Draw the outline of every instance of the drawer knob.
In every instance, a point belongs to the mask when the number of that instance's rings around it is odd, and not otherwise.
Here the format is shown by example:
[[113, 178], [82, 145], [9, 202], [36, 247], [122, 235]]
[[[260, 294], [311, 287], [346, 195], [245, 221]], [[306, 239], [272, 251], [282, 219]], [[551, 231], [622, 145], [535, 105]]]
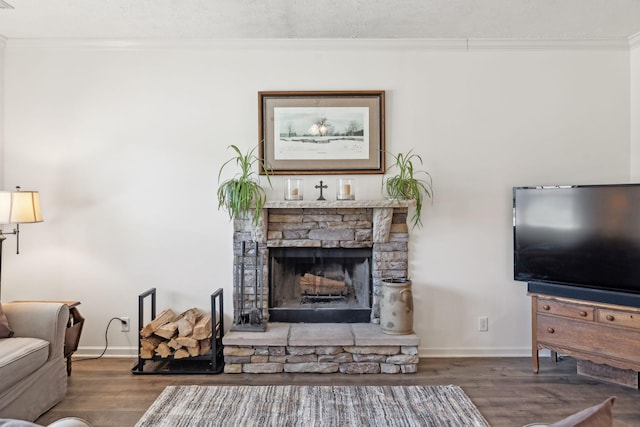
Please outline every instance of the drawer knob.
[[614, 321], [615, 319], [615, 317], [613, 315], [609, 314], [607, 315], [606, 316], [606, 320], [610, 321]]
[[585, 311], [580, 311], [579, 314], [581, 317], [585, 317], [587, 316], [587, 312]]
[[545, 304], [545, 305], [542, 306], [543, 310], [547, 311], [550, 310], [550, 306]]
[[548, 327], [547, 330], [548, 333], [553, 333], [555, 332], [554, 328], [550, 327]]

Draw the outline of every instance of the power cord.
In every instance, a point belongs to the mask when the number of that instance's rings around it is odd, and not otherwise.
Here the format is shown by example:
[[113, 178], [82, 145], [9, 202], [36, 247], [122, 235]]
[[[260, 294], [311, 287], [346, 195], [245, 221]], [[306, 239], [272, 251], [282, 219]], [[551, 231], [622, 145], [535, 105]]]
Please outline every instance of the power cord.
[[116, 317], [112, 317], [109, 321], [106, 327], [105, 332], [105, 345], [104, 349], [100, 355], [99, 356], [79, 359], [74, 359], [73, 362], [76, 362], [90, 360], [94, 360], [102, 358], [106, 352], [108, 347], [108, 331], [111, 324], [114, 320], [116, 320], [120, 321], [122, 325], [126, 325], [126, 322], [121, 319], [122, 318]]

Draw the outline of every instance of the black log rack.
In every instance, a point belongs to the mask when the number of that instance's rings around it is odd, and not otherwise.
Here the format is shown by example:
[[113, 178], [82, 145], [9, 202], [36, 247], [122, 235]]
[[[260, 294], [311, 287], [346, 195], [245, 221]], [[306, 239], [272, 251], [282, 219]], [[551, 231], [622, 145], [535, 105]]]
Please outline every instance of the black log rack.
[[[211, 349], [205, 355], [175, 359], [171, 355], [164, 358], [156, 355], [151, 359], [143, 359], [140, 352], [141, 348], [140, 340], [142, 337], [139, 331], [138, 342], [138, 359], [131, 371], [134, 374], [218, 374], [223, 371], [224, 363], [222, 340], [224, 333], [223, 289], [220, 288], [210, 295], [212, 328]], [[140, 332], [146, 323], [156, 318], [156, 288], [152, 288], [138, 296], [139, 314], [138, 323]], [[145, 305], [149, 311], [145, 312]]]

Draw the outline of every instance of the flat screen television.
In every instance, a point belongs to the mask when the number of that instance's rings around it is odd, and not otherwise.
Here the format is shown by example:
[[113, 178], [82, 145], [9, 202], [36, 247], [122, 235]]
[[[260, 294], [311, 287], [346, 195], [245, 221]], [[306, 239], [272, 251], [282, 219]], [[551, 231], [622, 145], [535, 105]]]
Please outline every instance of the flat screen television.
[[640, 307], [640, 184], [621, 184], [617, 185], [598, 185], [513, 187], [513, 216], [514, 280], [528, 282], [529, 291]]

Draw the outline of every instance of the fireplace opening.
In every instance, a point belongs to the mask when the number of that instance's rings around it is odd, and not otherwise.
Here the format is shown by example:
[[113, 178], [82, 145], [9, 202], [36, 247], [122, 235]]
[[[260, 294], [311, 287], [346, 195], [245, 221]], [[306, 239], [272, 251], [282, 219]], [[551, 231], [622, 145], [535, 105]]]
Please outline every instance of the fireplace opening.
[[369, 323], [371, 314], [371, 287], [372, 279], [371, 268], [372, 252], [371, 248], [269, 248], [269, 320], [277, 322], [335, 323]]

